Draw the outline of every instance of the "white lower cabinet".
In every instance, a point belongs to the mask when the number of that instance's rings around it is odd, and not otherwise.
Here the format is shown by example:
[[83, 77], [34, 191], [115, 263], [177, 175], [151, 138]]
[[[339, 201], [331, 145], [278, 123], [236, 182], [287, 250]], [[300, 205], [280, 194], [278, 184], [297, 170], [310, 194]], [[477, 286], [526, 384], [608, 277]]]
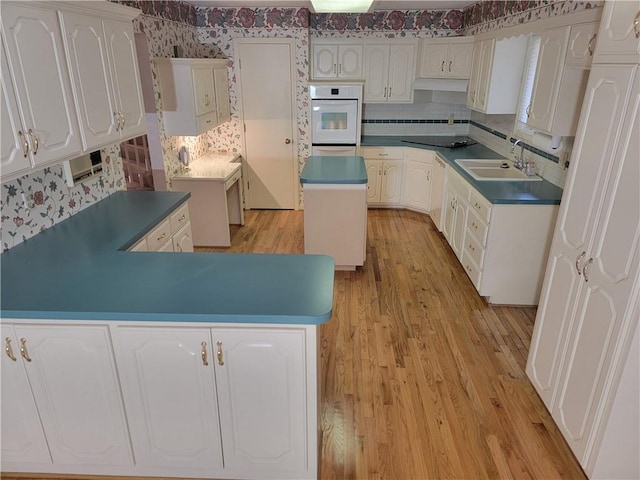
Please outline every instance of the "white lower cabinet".
[[558, 207], [554, 205], [492, 204], [487, 200], [457, 173], [449, 168], [445, 205], [445, 218], [443, 224], [443, 233], [479, 294], [487, 298], [490, 304], [537, 305], [550, 243]]
[[435, 155], [433, 151], [414, 149], [406, 149], [405, 154], [406, 161], [404, 191], [404, 205], [412, 209], [424, 212], [429, 212], [430, 208], [430, 203], [432, 183], [431, 178], [432, 174], [433, 160]]
[[2, 441], [0, 451], [3, 463], [10, 462], [51, 463], [51, 458], [42, 426], [20, 353], [18, 340], [11, 325], [2, 325], [1, 330], [5, 353], [2, 357], [1, 370], [2, 381], [1, 398], [2, 412], [1, 433]]
[[361, 147], [358, 154], [364, 157], [368, 177], [367, 188], [367, 201], [369, 206], [400, 206], [402, 203], [402, 185], [404, 166], [404, 149], [397, 147]]
[[[5, 355], [3, 359], [2, 448], [2, 471], [14, 471], [15, 462], [43, 462], [70, 467], [109, 466], [131, 466], [132, 460], [125, 417], [114, 359], [112, 353], [108, 326], [88, 326], [16, 324], [12, 326], [14, 334], [3, 325]], [[6, 382], [5, 371], [12, 371], [9, 375], [15, 388], [5, 397]], [[43, 435], [38, 430], [38, 416], [47, 443], [43, 446]], [[11, 359], [7, 348], [9, 340], [15, 362]], [[5, 423], [14, 414], [20, 415], [21, 419], [15, 418]], [[23, 430], [16, 421], [25, 422]], [[25, 383], [24, 370], [31, 389]], [[34, 405], [38, 409], [34, 418]], [[23, 373], [16, 373], [19, 368]]]
[[151, 231], [129, 248], [129, 251], [182, 252], [194, 252], [193, 237], [191, 227], [188, 202], [185, 202], [181, 207], [157, 224]]
[[317, 466], [311, 453], [316, 443], [310, 441], [317, 428], [316, 420], [308, 422], [311, 402], [315, 402], [315, 390], [308, 391], [307, 334], [306, 328], [281, 328], [226, 326], [209, 328], [125, 326], [118, 327], [115, 341], [135, 455], [144, 473], [160, 471], [182, 476], [204, 472], [209, 476], [232, 478], [315, 478]]

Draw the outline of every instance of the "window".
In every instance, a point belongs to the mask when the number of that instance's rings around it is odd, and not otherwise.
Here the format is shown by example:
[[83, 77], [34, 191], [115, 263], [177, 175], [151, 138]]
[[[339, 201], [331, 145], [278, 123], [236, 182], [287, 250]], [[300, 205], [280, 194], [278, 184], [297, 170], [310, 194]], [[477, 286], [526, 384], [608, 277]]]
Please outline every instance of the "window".
[[532, 136], [536, 133], [526, 126], [528, 115], [528, 109], [531, 101], [540, 47], [541, 37], [537, 35], [530, 35], [524, 69], [521, 95], [518, 110], [516, 116], [516, 121], [515, 130]]

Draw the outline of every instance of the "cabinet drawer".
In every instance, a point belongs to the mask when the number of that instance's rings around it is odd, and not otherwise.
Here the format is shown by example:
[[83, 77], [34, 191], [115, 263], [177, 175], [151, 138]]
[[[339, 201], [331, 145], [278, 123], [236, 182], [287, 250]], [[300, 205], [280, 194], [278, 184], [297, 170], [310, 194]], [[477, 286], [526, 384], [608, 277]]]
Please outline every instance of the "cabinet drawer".
[[454, 188], [462, 198], [466, 201], [469, 199], [469, 192], [470, 188], [468, 183], [457, 173], [453, 169], [449, 169], [448, 184]]
[[164, 220], [157, 226], [146, 236], [147, 242], [148, 247], [150, 251], [160, 251], [162, 246], [168, 242], [171, 242], [171, 223], [169, 218]]
[[197, 116], [197, 132], [203, 132], [209, 130], [217, 125], [217, 114], [215, 110], [214, 111], [201, 115]]
[[434, 162], [435, 152], [428, 150], [421, 149], [415, 148], [405, 148], [405, 159], [409, 161], [413, 161], [422, 163], [426, 163], [430, 164]]
[[462, 266], [476, 288], [478, 290], [480, 290], [481, 269], [478, 267], [468, 253], [467, 254], [466, 250], [462, 258]]
[[487, 237], [488, 230], [488, 226], [475, 212], [471, 206], [468, 211], [466, 226], [467, 232], [470, 232], [479, 242], [483, 246], [485, 246]]
[[131, 247], [127, 250], [130, 251], [136, 251], [140, 252], [149, 250], [146, 237], [144, 237], [141, 239]]
[[189, 223], [189, 214], [188, 203], [185, 203], [180, 207], [170, 216], [171, 232], [174, 233], [178, 232], [185, 224]]
[[465, 253], [473, 260], [476, 265], [482, 268], [483, 264], [484, 254], [484, 248], [482, 244], [472, 235], [467, 235], [465, 238], [465, 244], [464, 249]]
[[240, 168], [239, 167], [225, 183], [225, 190], [228, 190], [235, 182], [239, 180], [242, 174], [242, 169]]
[[481, 218], [486, 222], [489, 222], [491, 214], [492, 205], [480, 194], [474, 189], [470, 189], [470, 197], [469, 204], [470, 210], [474, 211]]
[[360, 147], [360, 155], [367, 158], [372, 159], [377, 159], [386, 160], [390, 159], [397, 160], [403, 160], [403, 153], [404, 149], [400, 147]]

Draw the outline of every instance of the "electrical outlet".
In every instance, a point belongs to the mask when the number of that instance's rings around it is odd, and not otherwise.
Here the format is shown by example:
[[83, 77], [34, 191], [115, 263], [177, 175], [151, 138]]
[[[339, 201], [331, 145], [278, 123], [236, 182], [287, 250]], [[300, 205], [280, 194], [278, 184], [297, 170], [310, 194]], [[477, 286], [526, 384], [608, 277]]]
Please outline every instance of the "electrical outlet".
[[454, 123], [454, 114], [451, 114], [448, 119], [448, 125], [453, 125]]

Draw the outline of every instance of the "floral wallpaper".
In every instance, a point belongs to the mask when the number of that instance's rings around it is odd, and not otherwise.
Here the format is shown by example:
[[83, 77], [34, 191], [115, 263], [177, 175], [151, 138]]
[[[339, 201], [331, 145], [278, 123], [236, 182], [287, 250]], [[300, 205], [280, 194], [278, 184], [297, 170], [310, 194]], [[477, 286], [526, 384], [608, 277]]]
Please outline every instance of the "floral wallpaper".
[[340, 32], [351, 31], [359, 31], [368, 32], [381, 31], [404, 32], [409, 35], [416, 36], [420, 33], [426, 32], [431, 33], [441, 31], [449, 35], [459, 35], [463, 25], [463, 12], [459, 10], [417, 10], [405, 11], [395, 10], [393, 11], [375, 11], [371, 13], [359, 14], [312, 14], [310, 25], [312, 31], [336, 31]]
[[118, 143], [101, 150], [103, 161], [103, 175], [73, 187], [68, 187], [64, 179], [62, 165], [49, 167], [42, 170], [2, 184], [0, 201], [1, 211], [1, 231], [2, 250], [5, 251], [56, 224], [117, 191], [125, 188], [122, 164]]
[[110, 1], [135, 8], [141, 10], [142, 14], [148, 16], [180, 23], [193, 26], [196, 24], [196, 7], [186, 2], [171, 0], [155, 0], [151, 1], [139, 0], [110, 0]]
[[483, 0], [466, 7], [463, 11], [464, 35], [475, 35], [515, 25], [544, 19], [604, 6], [604, 0], [585, 1], [569, 0], [525, 0], [519, 1]]

